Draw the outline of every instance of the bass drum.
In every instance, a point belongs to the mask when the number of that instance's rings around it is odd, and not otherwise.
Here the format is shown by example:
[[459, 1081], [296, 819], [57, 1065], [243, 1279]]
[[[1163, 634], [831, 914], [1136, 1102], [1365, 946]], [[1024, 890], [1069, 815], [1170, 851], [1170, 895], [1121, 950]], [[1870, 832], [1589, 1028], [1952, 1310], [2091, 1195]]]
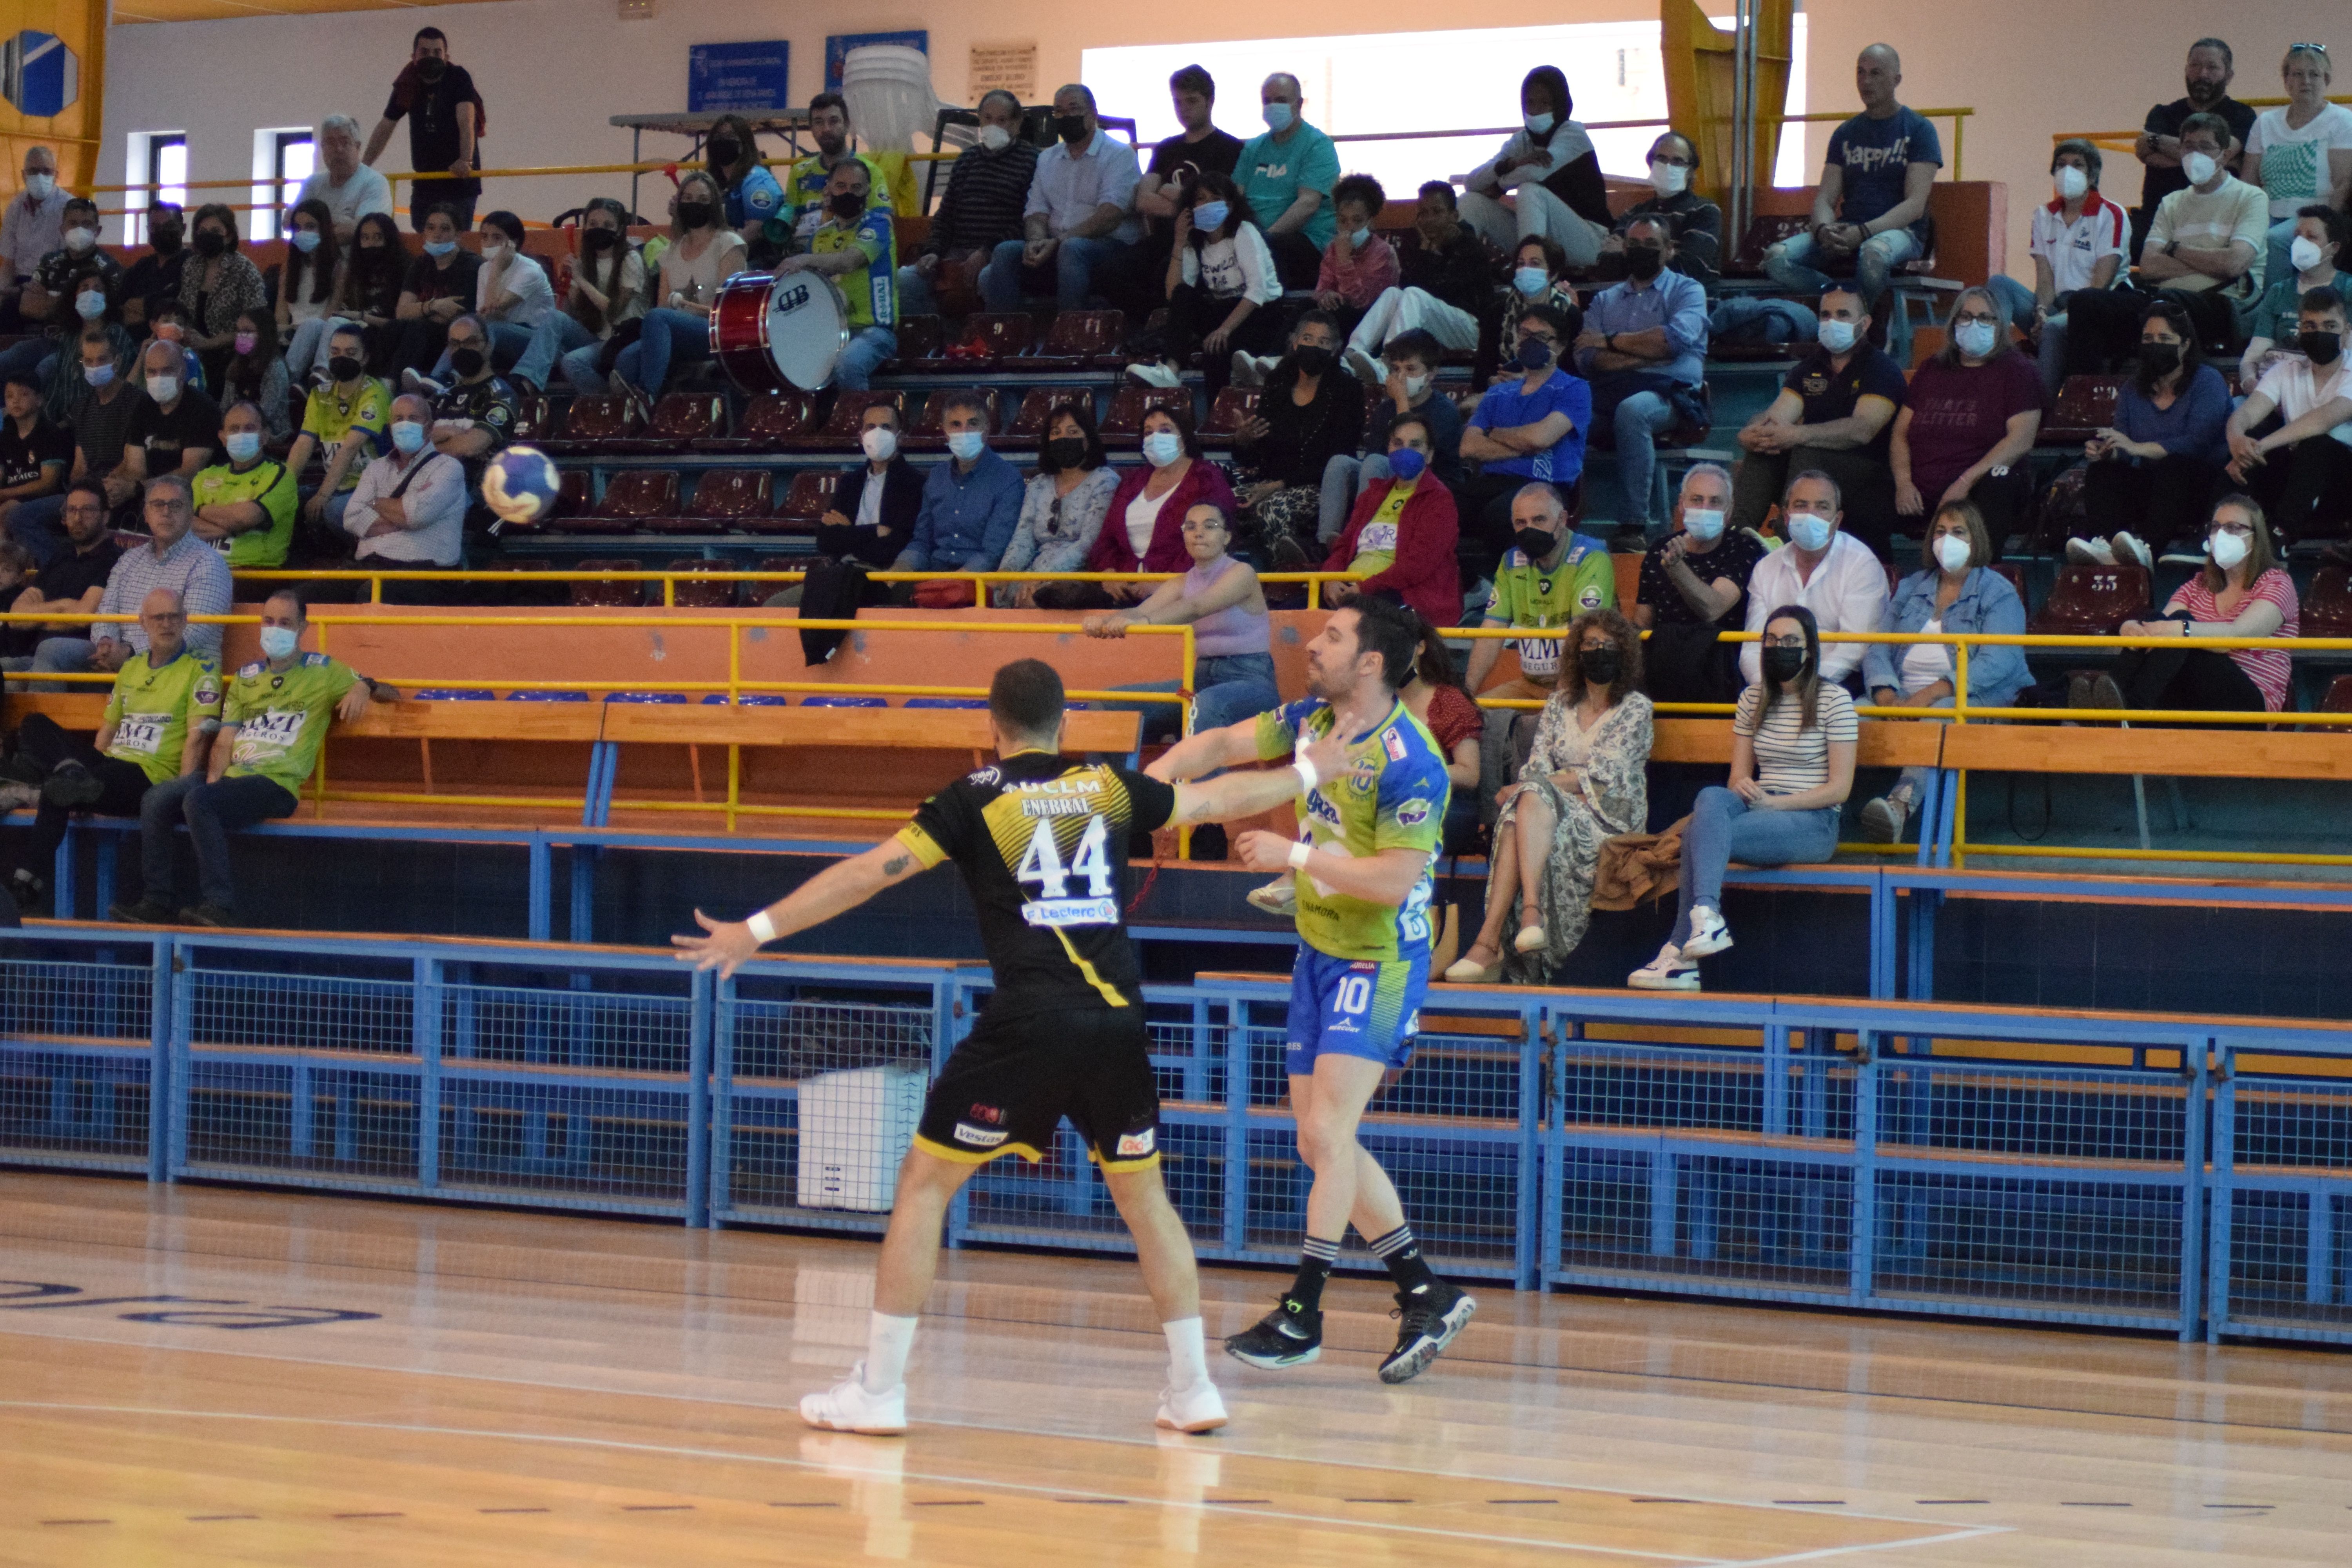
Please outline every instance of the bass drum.
[[709, 316], [711, 353], [740, 387], [756, 393], [797, 389], [813, 391], [826, 385], [850, 337], [845, 300], [829, 278], [804, 270], [781, 274], [744, 273], [730, 278], [721, 287]]

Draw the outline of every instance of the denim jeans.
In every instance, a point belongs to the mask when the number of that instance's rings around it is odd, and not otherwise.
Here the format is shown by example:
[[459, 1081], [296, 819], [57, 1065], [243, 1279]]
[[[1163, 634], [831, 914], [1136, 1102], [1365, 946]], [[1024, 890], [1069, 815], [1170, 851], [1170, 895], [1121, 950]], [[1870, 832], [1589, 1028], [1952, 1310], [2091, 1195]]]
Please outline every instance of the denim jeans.
[[640, 338], [619, 353], [614, 369], [617, 379], [658, 398], [673, 369], [695, 366], [709, 357], [709, 318], [691, 312], [664, 308], [646, 312]]
[[332, 329], [343, 323], [338, 318], [328, 316], [296, 323], [282, 354], [290, 382], [297, 390], [306, 390], [310, 373], [326, 360], [325, 346]]
[[299, 804], [294, 795], [274, 781], [256, 775], [227, 778], [209, 784], [198, 771], [150, 789], [141, 806], [144, 897], [170, 907], [173, 903], [173, 826], [184, 820], [195, 851], [201, 900], [226, 910], [235, 909], [235, 888], [230, 868], [227, 832], [292, 814]]
[[546, 391], [554, 364], [562, 357], [577, 350], [596, 345], [601, 341], [568, 312], [559, 310], [549, 313], [531, 332], [530, 341], [512, 368], [512, 377], [529, 382], [532, 387]]
[[35, 376], [42, 361], [55, 357], [59, 341], [36, 334], [0, 351], [0, 378]]
[[1710, 786], [1698, 795], [1683, 837], [1678, 915], [1670, 941], [1678, 947], [1690, 938], [1692, 909], [1701, 906], [1720, 910], [1721, 889], [1728, 863], [1734, 859], [1757, 867], [1826, 861], [1835, 850], [1840, 811], [1835, 807], [1797, 812], [1756, 809], [1727, 787]]
[[855, 331], [849, 342], [844, 349], [836, 364], [834, 379], [836, 386], [844, 389], [862, 391], [867, 389], [871, 377], [880, 365], [896, 354], [898, 347], [895, 332], [887, 328], [870, 327]]
[[[1055, 271], [1056, 307], [1065, 310], [1084, 309], [1092, 291], [1095, 270], [1124, 247], [1109, 238], [1063, 237], [1049, 264]], [[1013, 311], [1021, 309], [1024, 268], [1023, 262], [1024, 240], [1000, 242], [981, 277], [981, 290], [990, 311]]]
[[[2039, 338], [2038, 357], [2046, 405], [2053, 405], [2063, 382], [2066, 349], [2066, 318], [2063, 297], [2053, 302], [2056, 307], [2043, 322]], [[2013, 325], [2030, 328], [2038, 301], [2033, 290], [2006, 275], [1995, 274], [1989, 279], [1987, 287], [2003, 305]]]
[[1745, 296], [1727, 297], [1717, 302], [1710, 312], [1709, 330], [1711, 342], [1769, 344], [1790, 343], [1810, 344], [1818, 337], [1818, 317], [1811, 308], [1798, 301]]
[[[94, 643], [88, 638], [73, 636], [47, 637], [37, 643], [30, 667], [31, 673], [86, 673], [93, 670]], [[27, 684], [20, 689], [35, 692], [88, 692], [100, 689], [95, 683], [48, 681]]]
[[1606, 375], [1594, 384], [1594, 423], [1609, 420], [1612, 427], [1616, 469], [1626, 505], [1621, 522], [1640, 522], [1653, 543], [1664, 537], [1667, 520], [1653, 510], [1655, 466], [1654, 439], [1674, 427], [1677, 414], [1671, 399], [1654, 390], [1640, 390], [1614, 398]]
[[1328, 547], [1344, 530], [1357, 499], [1374, 483], [1384, 482], [1391, 478], [1384, 451], [1359, 458], [1349, 454], [1337, 454], [1328, 461], [1323, 479], [1318, 509], [1318, 540]]
[[5, 530], [6, 534], [31, 554], [36, 569], [48, 565], [64, 555], [71, 546], [60, 528], [65, 498], [61, 495], [47, 495], [21, 501], [10, 512]]
[[936, 294], [931, 284], [913, 264], [897, 268], [896, 278], [900, 320], [918, 315], [935, 315], [939, 313]]
[[[1270, 653], [1196, 658], [1192, 677], [1194, 733], [1226, 727], [1280, 705], [1275, 668]], [[1182, 721], [1179, 705], [1172, 702], [1106, 704], [1116, 710], [1139, 711], [1142, 716], [1141, 736], [1148, 742], [1156, 735], [1178, 733]], [[1180, 684], [1171, 680], [1124, 684], [1113, 689], [1141, 693], [1179, 691]]]
[[[1866, 304], [1874, 306], [1884, 293], [1894, 269], [1921, 255], [1919, 241], [1908, 229], [1893, 229], [1874, 236], [1864, 242], [1855, 257], [1854, 278]], [[1763, 260], [1764, 270], [1772, 280], [1783, 288], [1806, 296], [1816, 296], [1833, 280], [1811, 265], [1818, 247], [1811, 232], [1801, 232], [1769, 248]]]

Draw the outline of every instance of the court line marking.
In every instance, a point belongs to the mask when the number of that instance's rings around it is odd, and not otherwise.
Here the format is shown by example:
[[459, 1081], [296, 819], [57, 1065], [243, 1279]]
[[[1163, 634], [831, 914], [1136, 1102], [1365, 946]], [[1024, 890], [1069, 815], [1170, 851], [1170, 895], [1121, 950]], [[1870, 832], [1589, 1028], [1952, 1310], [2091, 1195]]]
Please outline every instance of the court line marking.
[[[867, 1468], [844, 1464], [717, 1449], [573, 1436], [255, 1413], [0, 1399], [0, 1408], [310, 1426], [422, 1436], [486, 1439], [782, 1467], [890, 1482], [965, 1487], [1052, 1497], [1057, 1489], [1018, 1482], [925, 1473], [886, 1467]], [[1278, 1510], [1243, 1516], [1256, 1519], [1277, 1518], [1320, 1527], [1380, 1531], [1528, 1549], [1569, 1551], [1715, 1568], [1762, 1568], [1762, 1564], [1814, 1560], [1852, 1551], [1924, 1545], [2008, 1531], [1990, 1526], [1910, 1539], [1758, 1560], [1735, 1560], [1609, 1547], [1584, 1542], [1535, 1539]], [[1207, 1512], [1225, 1511], [1204, 1500], [1133, 1496], [1126, 1500], [1149, 1506]]]
[[[796, 1414], [797, 1406], [788, 1396], [774, 1404], [731, 1397], [631, 1388], [434, 1368], [402, 1367], [215, 1346], [179, 1347], [110, 1338], [0, 1328], [0, 1336], [47, 1337], [129, 1350], [165, 1349], [179, 1353], [236, 1356], [400, 1376], [435, 1377], [585, 1394], [704, 1404], [770, 1414]], [[1376, 1473], [1533, 1488], [1610, 1498], [1629, 1498], [1627, 1489], [1521, 1476], [1456, 1470], [1433, 1471], [1360, 1459], [1328, 1458], [1304, 1459], [1299, 1455], [1241, 1447], [1221, 1435], [1201, 1451], [1274, 1462], [1372, 1471]], [[916, 1425], [1081, 1443], [1097, 1442], [1157, 1448], [1159, 1438], [1105, 1433], [1087, 1433], [926, 1416]], [[1629, 1500], [1661, 1500], [1772, 1511], [1783, 1506], [1774, 1501], [1696, 1494], [1666, 1499]], [[1859, 1509], [1842, 1516], [1937, 1528], [1943, 1521]]]

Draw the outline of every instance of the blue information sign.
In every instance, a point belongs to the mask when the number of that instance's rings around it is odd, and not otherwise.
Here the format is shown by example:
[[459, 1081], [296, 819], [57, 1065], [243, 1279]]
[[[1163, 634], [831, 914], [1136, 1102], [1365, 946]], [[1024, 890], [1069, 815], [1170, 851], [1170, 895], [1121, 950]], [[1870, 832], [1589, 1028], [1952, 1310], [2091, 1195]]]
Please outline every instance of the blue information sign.
[[694, 113], [784, 111], [793, 107], [789, 90], [789, 41], [697, 44], [689, 50], [688, 112]]
[[910, 30], [829, 36], [826, 40], [824, 90], [837, 92], [842, 89], [845, 56], [851, 49], [872, 45], [897, 45], [928, 53], [928, 30]]

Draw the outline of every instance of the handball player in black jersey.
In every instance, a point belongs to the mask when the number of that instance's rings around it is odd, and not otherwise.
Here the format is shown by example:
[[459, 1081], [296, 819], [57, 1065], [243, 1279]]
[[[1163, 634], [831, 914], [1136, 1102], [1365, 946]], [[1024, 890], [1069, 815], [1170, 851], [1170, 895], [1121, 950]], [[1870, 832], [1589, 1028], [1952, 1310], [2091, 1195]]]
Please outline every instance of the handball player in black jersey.
[[1065, 688], [1054, 668], [1032, 658], [1003, 666], [991, 683], [990, 711], [998, 761], [933, 795], [893, 838], [836, 864], [744, 922], [719, 922], [697, 910], [705, 935], [673, 937], [684, 958], [728, 975], [765, 944], [821, 923], [946, 860], [967, 880], [995, 982], [992, 1000], [970, 1036], [954, 1049], [929, 1092], [913, 1146], [903, 1163], [878, 1266], [867, 1353], [841, 1384], [802, 1399], [803, 1419], [820, 1428], [883, 1435], [905, 1431], [905, 1370], [917, 1321], [933, 1281], [943, 1219], [952, 1196], [984, 1163], [1008, 1153], [1040, 1161], [1066, 1116], [1090, 1147], [1129, 1230], [1169, 1345], [1170, 1373], [1156, 1425], [1197, 1433], [1223, 1426], [1227, 1413], [1206, 1368], [1194, 1252], [1160, 1180], [1157, 1086], [1149, 1058], [1139, 967], [1122, 923], [1124, 855], [1130, 831], [1247, 817], [1293, 801], [1345, 766], [1345, 746], [1328, 737], [1286, 769], [1241, 772], [1171, 785], [1138, 772], [1060, 756]]

